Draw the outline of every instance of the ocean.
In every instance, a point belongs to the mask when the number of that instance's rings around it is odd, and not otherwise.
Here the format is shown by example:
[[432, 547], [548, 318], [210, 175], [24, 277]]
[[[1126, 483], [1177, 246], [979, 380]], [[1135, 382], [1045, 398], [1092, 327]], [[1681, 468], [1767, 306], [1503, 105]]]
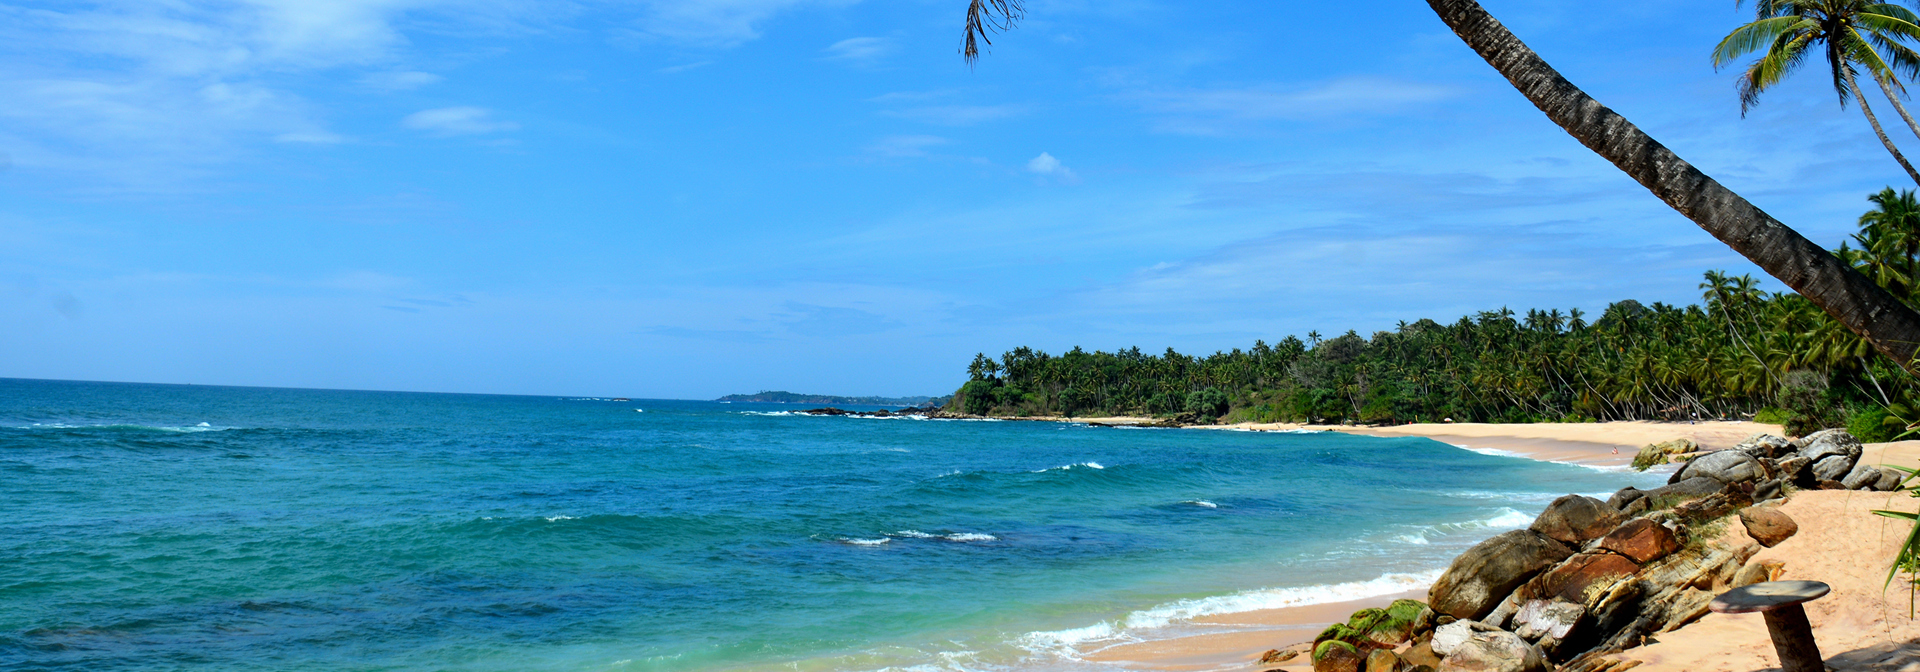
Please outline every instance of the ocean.
[[1112, 670], [1079, 657], [1108, 644], [1209, 631], [1193, 617], [1393, 594], [1431, 580], [1457, 552], [1490, 535], [1524, 526], [1556, 496], [1656, 484], [1661, 476], [1542, 462], [1415, 438], [1092, 427], [1063, 423], [813, 417], [773, 404], [179, 386], [0, 379], [0, 670]]

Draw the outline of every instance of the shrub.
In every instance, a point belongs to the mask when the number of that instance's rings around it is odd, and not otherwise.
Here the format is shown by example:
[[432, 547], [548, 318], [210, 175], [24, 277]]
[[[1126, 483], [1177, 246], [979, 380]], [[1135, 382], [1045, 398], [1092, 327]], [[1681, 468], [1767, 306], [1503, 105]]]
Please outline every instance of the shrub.
[[1864, 443], [1879, 443], [1891, 441], [1895, 432], [1886, 424], [1888, 413], [1885, 408], [1871, 407], [1854, 413], [1847, 422], [1847, 428], [1850, 433]]
[[1228, 409], [1229, 401], [1225, 394], [1216, 388], [1209, 388], [1194, 392], [1188, 395], [1186, 402], [1186, 410], [1198, 416], [1211, 419], [1225, 414]]
[[1756, 412], [1753, 418], [1753, 422], [1767, 424], [1784, 424], [1791, 418], [1791, 413], [1783, 409], [1776, 407], [1767, 407]]

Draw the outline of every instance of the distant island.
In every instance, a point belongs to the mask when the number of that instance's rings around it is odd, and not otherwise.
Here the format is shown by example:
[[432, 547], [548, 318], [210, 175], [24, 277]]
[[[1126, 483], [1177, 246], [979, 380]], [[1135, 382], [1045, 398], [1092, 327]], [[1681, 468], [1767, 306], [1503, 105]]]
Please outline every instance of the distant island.
[[755, 394], [737, 394], [724, 396], [716, 400], [722, 402], [747, 402], [770, 403], [866, 405], [879, 406], [917, 406], [931, 404], [937, 406], [944, 405], [951, 397], [912, 396], [906, 397], [842, 396], [792, 393], [784, 391], [762, 391]]

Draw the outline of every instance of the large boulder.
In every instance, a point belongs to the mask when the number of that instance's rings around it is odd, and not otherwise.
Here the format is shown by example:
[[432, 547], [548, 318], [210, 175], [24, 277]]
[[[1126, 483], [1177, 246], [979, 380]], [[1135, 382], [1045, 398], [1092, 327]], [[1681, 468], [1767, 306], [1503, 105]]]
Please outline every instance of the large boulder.
[[1640, 489], [1629, 486], [1618, 491], [1606, 502], [1609, 507], [1623, 512], [1631, 502], [1646, 498], [1646, 493]]
[[1462, 619], [1438, 627], [1428, 643], [1431, 650], [1436, 654], [1443, 657], [1450, 655], [1476, 633], [1494, 631], [1499, 629], [1470, 619]]
[[1531, 530], [1516, 530], [1495, 536], [1475, 546], [1456, 558], [1430, 589], [1429, 602], [1434, 611], [1460, 619], [1477, 619], [1489, 613], [1516, 588], [1543, 570], [1571, 556], [1574, 551], [1560, 542]]
[[1697, 499], [1720, 493], [1727, 489], [1727, 484], [1716, 479], [1703, 477], [1696, 477], [1677, 483], [1645, 491], [1647, 497], [1654, 508], [1669, 508], [1682, 501]]
[[1474, 633], [1441, 661], [1438, 672], [1551, 672], [1552, 668], [1541, 651], [1513, 633], [1497, 630]]
[[1755, 506], [1739, 510], [1739, 516], [1749, 535], [1765, 547], [1773, 547], [1796, 534], [1798, 530], [1797, 523], [1790, 517], [1775, 507], [1767, 506]]
[[1744, 452], [1733, 450], [1724, 450], [1705, 455], [1691, 462], [1676, 475], [1677, 482], [1697, 477], [1707, 477], [1729, 484], [1756, 481], [1769, 477], [1766, 467], [1762, 465], [1758, 459]]
[[1858, 459], [1862, 452], [1862, 447], [1860, 441], [1845, 430], [1839, 429], [1830, 429], [1813, 433], [1799, 440], [1798, 454], [1817, 463], [1830, 456], [1840, 455], [1847, 457], [1849, 463]]
[[1370, 652], [1366, 659], [1364, 668], [1365, 672], [1399, 672], [1404, 665], [1399, 656], [1387, 649], [1375, 649]]
[[1832, 481], [1839, 482], [1852, 472], [1855, 459], [1844, 455], [1831, 455], [1820, 459], [1813, 464], [1811, 471], [1817, 481]]
[[1609, 588], [1621, 580], [1633, 576], [1639, 572], [1641, 565], [1623, 555], [1605, 551], [1589, 551], [1575, 555], [1565, 562], [1537, 576], [1517, 591], [1517, 597], [1522, 600], [1539, 599], [1557, 599], [1585, 604], [1591, 602], [1596, 594]]
[[1667, 556], [1679, 550], [1682, 545], [1673, 531], [1648, 518], [1637, 518], [1626, 523], [1608, 534], [1601, 542], [1599, 548], [1619, 554], [1637, 563], [1644, 564]]
[[1581, 544], [1589, 540], [1601, 537], [1620, 523], [1623, 518], [1619, 511], [1594, 498], [1570, 494], [1557, 499], [1535, 520], [1530, 529], [1552, 539], [1569, 544]]
[[1793, 451], [1792, 442], [1782, 437], [1765, 434], [1756, 434], [1737, 445], [1732, 449], [1741, 451], [1758, 458], [1776, 459]]

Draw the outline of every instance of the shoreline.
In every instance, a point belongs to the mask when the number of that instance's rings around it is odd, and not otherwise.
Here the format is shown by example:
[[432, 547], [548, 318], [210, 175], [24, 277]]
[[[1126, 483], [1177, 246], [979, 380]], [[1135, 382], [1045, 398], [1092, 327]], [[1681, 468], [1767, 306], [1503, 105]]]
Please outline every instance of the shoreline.
[[[1471, 451], [1610, 470], [1625, 470], [1642, 444], [1620, 443], [1624, 440], [1653, 443], [1680, 438], [1692, 439], [1704, 449], [1726, 449], [1756, 433], [1779, 434], [1779, 426], [1745, 422], [1677, 423], [1636, 422], [1526, 425], [1463, 424], [1356, 427], [1240, 423], [1236, 425], [1184, 427], [1219, 431], [1308, 432], [1330, 431], [1383, 438], [1420, 437], [1448, 443]], [[1193, 621], [1198, 625], [1235, 628], [1229, 631], [1119, 643], [1083, 652], [1080, 657], [1087, 662], [1163, 672], [1223, 672], [1312, 669], [1310, 657], [1302, 654], [1287, 661], [1260, 663], [1261, 656], [1270, 650], [1300, 651], [1325, 627], [1360, 609], [1384, 607], [1401, 597], [1426, 602], [1429, 585], [1411, 590], [1356, 600], [1207, 616]], [[1118, 427], [1159, 423], [1151, 418], [1065, 418], [1048, 420]], [[1884, 460], [1902, 456], [1920, 457], [1920, 441], [1906, 446], [1868, 452]]]

